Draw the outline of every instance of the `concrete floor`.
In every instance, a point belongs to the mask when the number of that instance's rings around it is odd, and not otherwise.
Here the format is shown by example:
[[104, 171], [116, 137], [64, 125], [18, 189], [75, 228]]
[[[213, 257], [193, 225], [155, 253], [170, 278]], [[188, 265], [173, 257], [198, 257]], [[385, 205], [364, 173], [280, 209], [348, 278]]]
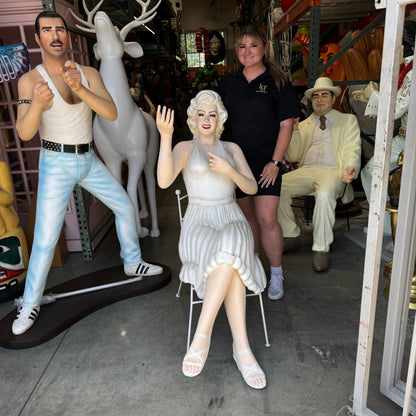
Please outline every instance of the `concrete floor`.
[[[179, 228], [174, 184], [169, 190], [158, 190], [160, 237], [142, 239], [141, 244], [145, 259], [161, 262], [171, 267], [173, 275], [172, 282], [160, 291], [122, 301], [94, 313], [45, 344], [26, 350], [9, 350], [0, 348], [2, 389], [0, 399], [0, 415], [11, 416], [58, 416], [202, 415], [240, 416], [251, 415], [300, 416], [330, 416], [347, 414], [343, 406], [350, 405], [353, 391], [364, 255], [364, 250], [346, 238], [346, 219], [337, 219], [331, 255], [332, 265], [330, 272], [319, 274], [311, 270], [312, 227], [302, 224], [302, 249], [298, 252], [284, 255], [285, 295], [280, 301], [270, 301], [263, 295], [271, 348], [265, 348], [257, 298], [247, 299], [247, 325], [252, 348], [267, 377], [267, 389], [258, 392], [246, 386], [232, 358], [231, 336], [224, 310], [220, 312], [215, 324], [209, 357], [201, 376], [187, 379], [180, 370], [186, 346], [189, 295], [186, 289], [180, 299], [176, 298], [180, 265], [177, 253]], [[118, 243], [113, 228], [97, 249], [93, 261], [83, 261], [81, 253], [71, 253], [63, 267], [52, 269], [47, 286], [93, 271], [120, 264]], [[381, 277], [379, 292], [368, 405], [380, 415], [401, 415], [401, 409], [379, 392], [379, 379], [387, 302], [381, 293], [387, 281]], [[366, 223], [366, 210], [363, 215], [351, 219], [351, 231], [360, 232]], [[12, 302], [0, 303], [0, 317], [12, 309]], [[268, 272], [267, 261], [262, 254], [263, 264]]]

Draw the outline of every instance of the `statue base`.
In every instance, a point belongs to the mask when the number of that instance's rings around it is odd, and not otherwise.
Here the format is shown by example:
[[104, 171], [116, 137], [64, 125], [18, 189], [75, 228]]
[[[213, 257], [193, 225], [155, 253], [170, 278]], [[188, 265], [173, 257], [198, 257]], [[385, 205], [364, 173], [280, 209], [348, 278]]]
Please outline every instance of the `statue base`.
[[[106, 306], [131, 297], [145, 294], [161, 289], [171, 281], [171, 270], [166, 266], [155, 262], [163, 268], [162, 274], [146, 277], [139, 281], [109, 288], [57, 299], [54, 303], [42, 305], [40, 313], [35, 323], [26, 333], [16, 336], [11, 331], [12, 324], [17, 312], [15, 308], [0, 321], [0, 346], [9, 349], [24, 349], [39, 345], [51, 339], [75, 323], [92, 313]], [[56, 295], [102, 285], [110, 284], [126, 280], [129, 277], [124, 274], [123, 265], [120, 265], [81, 276], [60, 284], [47, 290], [44, 294], [51, 293]]]

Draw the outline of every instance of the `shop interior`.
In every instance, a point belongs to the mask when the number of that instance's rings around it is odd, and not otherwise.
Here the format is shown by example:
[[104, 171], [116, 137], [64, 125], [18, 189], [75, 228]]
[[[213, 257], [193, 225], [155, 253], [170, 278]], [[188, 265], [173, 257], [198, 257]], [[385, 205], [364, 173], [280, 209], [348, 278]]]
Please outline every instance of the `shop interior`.
[[[301, 249], [283, 254], [286, 293], [282, 299], [271, 302], [264, 291], [260, 304], [255, 297], [247, 298], [247, 327], [251, 346], [267, 377], [267, 389], [257, 391], [247, 388], [233, 362], [230, 330], [223, 308], [216, 319], [209, 358], [202, 374], [195, 378], [184, 378], [180, 367], [186, 351], [190, 310], [190, 287], [185, 285], [178, 291], [181, 264], [178, 254], [181, 210], [186, 210], [185, 187], [181, 176], [167, 189], [156, 188], [156, 212], [150, 208], [146, 179], [139, 200], [144, 234], [139, 243], [146, 259], [169, 266], [171, 281], [157, 290], [106, 303], [38, 345], [22, 346], [0, 342], [2, 363], [0, 375], [5, 382], [0, 403], [5, 415], [205, 415], [350, 416], [357, 382], [357, 353], [362, 305], [367, 232], [370, 208], [359, 177], [353, 182], [354, 200], [347, 204], [337, 201], [330, 271], [318, 274], [311, 267], [313, 196], [293, 199], [296, 220], [301, 228]], [[321, 76], [329, 77], [342, 91], [333, 108], [357, 115], [361, 133], [362, 167], [375, 155], [377, 120], [364, 116], [365, 104], [354, 99], [353, 92], [362, 89], [371, 81], [380, 82], [386, 21], [385, 8], [376, 8], [373, 0], [161, 0], [153, 19], [129, 31], [125, 40], [140, 43], [144, 55], [136, 59], [126, 54], [121, 57], [132, 99], [143, 111], [155, 117], [158, 104], [175, 110], [174, 142], [192, 138], [186, 122], [188, 102], [202, 89], [216, 89], [222, 76], [239, 68], [234, 49], [235, 36], [244, 25], [255, 22], [264, 26], [276, 61], [290, 77], [299, 101], [302, 121], [312, 110], [303, 93]], [[50, 7], [67, 19], [71, 38], [70, 56], [74, 61], [100, 69], [100, 62], [94, 55], [95, 34], [84, 32], [74, 15], [85, 22], [98, 0], [3, 0], [0, 5], [0, 160], [10, 171], [14, 206], [30, 250], [34, 229], [40, 143], [39, 133], [30, 142], [20, 140], [16, 130], [18, 80], [22, 73], [42, 62], [41, 50], [34, 40], [33, 22], [38, 13]], [[81, 188], [76, 188], [69, 204], [45, 291], [70, 279], [122, 265], [113, 214], [108, 208]], [[381, 392], [390, 284], [395, 243], [394, 232], [383, 236], [375, 303], [371, 362], [368, 366], [367, 404], [375, 416], [395, 416], [403, 413], [403, 395]], [[406, 380], [413, 350], [412, 334], [415, 321], [416, 299], [412, 285], [405, 316], [399, 321], [401, 332], [396, 364], [400, 380]], [[104, 0], [99, 10], [105, 12], [119, 31], [141, 13], [140, 0]], [[23, 293], [24, 273], [20, 279], [0, 280], [0, 318], [12, 312], [14, 299]], [[17, 45], [27, 58], [16, 67], [7, 45]], [[416, 20], [416, 2], [407, 1], [404, 19]], [[127, 186], [129, 167], [123, 164], [123, 184]], [[259, 254], [266, 271], [270, 268], [264, 251]], [[191, 325], [193, 331], [200, 306], [196, 304]], [[296, 164], [286, 163], [286, 171], [296, 169]], [[415, 400], [412, 396], [411, 414], [416, 414]], [[398, 119], [393, 130], [397, 133], [401, 127]], [[266, 330], [261, 319], [263, 306]]]

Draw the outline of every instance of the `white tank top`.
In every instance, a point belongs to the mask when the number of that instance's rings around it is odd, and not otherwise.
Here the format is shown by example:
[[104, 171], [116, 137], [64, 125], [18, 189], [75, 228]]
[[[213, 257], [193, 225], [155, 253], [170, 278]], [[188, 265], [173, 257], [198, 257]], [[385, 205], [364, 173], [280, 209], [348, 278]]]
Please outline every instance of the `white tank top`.
[[[52, 91], [54, 95], [52, 107], [48, 110], [43, 112], [42, 115], [39, 129], [41, 138], [53, 142], [64, 144], [82, 144], [92, 142], [92, 112], [89, 106], [83, 101], [77, 104], [68, 104], [61, 96], [45, 69], [42, 65], [37, 65], [37, 69]], [[87, 80], [79, 65], [75, 64], [81, 73], [82, 81], [82, 85], [89, 89]]]

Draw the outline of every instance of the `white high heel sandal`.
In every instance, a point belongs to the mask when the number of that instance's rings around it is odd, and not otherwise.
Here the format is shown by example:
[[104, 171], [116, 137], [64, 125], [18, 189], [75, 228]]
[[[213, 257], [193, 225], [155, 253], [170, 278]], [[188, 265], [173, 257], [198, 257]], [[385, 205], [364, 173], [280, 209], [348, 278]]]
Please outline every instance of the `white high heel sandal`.
[[[234, 344], [233, 347], [233, 357], [242, 376], [247, 385], [252, 388], [257, 389], [262, 389], [266, 387], [266, 378], [264, 373], [256, 361], [255, 365], [250, 366], [243, 364], [241, 364], [238, 357], [245, 353], [252, 352], [249, 348], [244, 349], [238, 352], [234, 352]], [[254, 382], [261, 379], [261, 384]]]
[[[203, 349], [196, 351], [191, 345], [188, 351], [184, 358], [183, 363], [182, 370], [184, 375], [188, 377], [194, 377], [200, 374], [205, 364], [208, 354], [207, 354], [204, 359], [203, 354], [209, 350], [210, 344], [210, 337], [202, 333], [196, 332], [193, 338], [197, 337], [206, 338], [209, 342], [207, 347]], [[195, 372], [185, 370], [183, 367], [185, 365], [191, 366], [198, 367], [199, 371]], [[188, 360], [192, 357], [196, 357], [197, 361]]]

